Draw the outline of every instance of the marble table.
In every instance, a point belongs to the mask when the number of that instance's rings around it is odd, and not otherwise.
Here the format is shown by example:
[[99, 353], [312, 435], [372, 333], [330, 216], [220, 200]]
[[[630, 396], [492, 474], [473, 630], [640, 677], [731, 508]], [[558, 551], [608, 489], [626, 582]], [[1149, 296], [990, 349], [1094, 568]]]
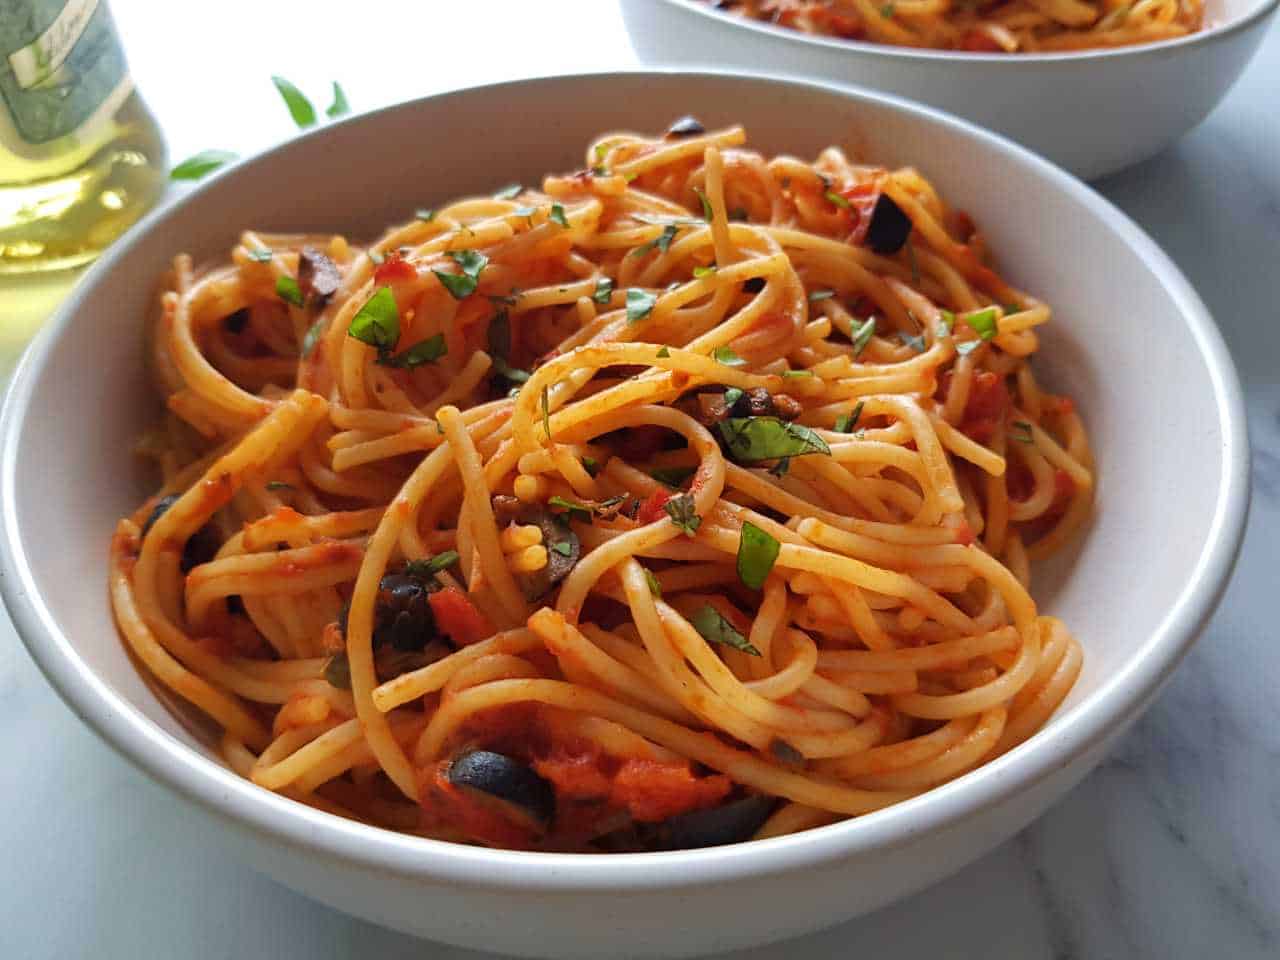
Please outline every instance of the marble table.
[[[1273, 30], [1256, 61], [1223, 105], [1196, 131], [1162, 156], [1098, 184], [1102, 192], [1142, 223], [1186, 272], [1214, 313], [1235, 355], [1245, 385], [1254, 449], [1254, 499], [1250, 525], [1236, 577], [1216, 617], [1161, 699], [1098, 770], [1030, 829], [963, 872], [895, 906], [806, 939], [734, 954], [738, 960], [801, 960], [862, 956], [1002, 960], [1268, 958], [1280, 957], [1280, 768], [1280, 732], [1275, 707], [1280, 681], [1274, 602], [1280, 580], [1280, 257], [1280, 30]], [[417, 941], [330, 911], [255, 874], [218, 848], [215, 837], [184, 821], [178, 805], [84, 729], [40, 677], [0, 612], [0, 958], [239, 958], [480, 958], [479, 954]], [[339, 78], [357, 109], [457, 86], [531, 73], [627, 66], [636, 62], [615, 6], [606, 0], [471, 0], [464, 4], [403, 4], [382, 0], [327, 11], [326, 4], [226, 2], [160, 8], [146, 0], [112, 0], [137, 77], [165, 130], [176, 158], [210, 146], [250, 151], [288, 135], [290, 124], [267, 79], [279, 72], [320, 96]], [[17, 309], [12, 290], [0, 291], [0, 313]]]

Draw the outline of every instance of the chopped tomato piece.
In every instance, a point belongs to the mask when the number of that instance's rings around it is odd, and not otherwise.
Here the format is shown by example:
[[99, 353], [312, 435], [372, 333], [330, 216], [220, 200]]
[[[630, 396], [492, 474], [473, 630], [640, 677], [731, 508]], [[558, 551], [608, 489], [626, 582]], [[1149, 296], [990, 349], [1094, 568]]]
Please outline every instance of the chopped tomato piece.
[[[1011, 400], [1003, 377], [988, 371], [978, 371], [972, 377], [969, 394], [959, 429], [975, 441], [984, 442], [991, 440], [1004, 420]], [[952, 371], [947, 371], [941, 377], [938, 397], [941, 402], [945, 402], [953, 377]]]
[[692, 810], [716, 804], [728, 794], [732, 785], [728, 777], [721, 775], [697, 778], [688, 766], [645, 760], [630, 759], [624, 763], [614, 778], [611, 800], [618, 806], [626, 808], [634, 819], [639, 821], [656, 822]]
[[859, 245], [864, 242], [876, 204], [881, 192], [878, 186], [873, 183], [868, 182], [855, 185], [839, 192], [850, 204], [847, 212], [851, 217], [852, 231], [848, 239], [851, 244]]
[[428, 826], [439, 825], [456, 826], [472, 840], [498, 847], [514, 849], [528, 849], [537, 838], [531, 830], [504, 817], [474, 794], [457, 788], [448, 779], [449, 760], [420, 772], [419, 795], [425, 821]]
[[659, 520], [665, 515], [664, 507], [673, 495], [670, 491], [659, 489], [647, 498], [641, 505], [637, 514], [638, 523], [647, 524]]
[[495, 632], [494, 628], [461, 591], [454, 587], [447, 587], [430, 594], [428, 598], [437, 626], [450, 637], [457, 646], [466, 646], [487, 638]]
[[535, 761], [533, 767], [538, 774], [553, 783], [558, 797], [563, 796], [579, 798], [604, 798], [609, 796], [611, 788], [610, 778], [600, 767], [598, 754], [579, 754], [567, 755], [558, 751], [553, 756]]
[[386, 255], [382, 264], [378, 265], [375, 270], [374, 277], [377, 283], [384, 284], [399, 280], [407, 280], [414, 279], [417, 275], [414, 267], [404, 259], [398, 251], [394, 251]]
[[1076, 486], [1070, 475], [1062, 469], [1055, 470], [1054, 484], [1055, 488], [1055, 501], [1060, 501], [1070, 499], [1076, 493]]

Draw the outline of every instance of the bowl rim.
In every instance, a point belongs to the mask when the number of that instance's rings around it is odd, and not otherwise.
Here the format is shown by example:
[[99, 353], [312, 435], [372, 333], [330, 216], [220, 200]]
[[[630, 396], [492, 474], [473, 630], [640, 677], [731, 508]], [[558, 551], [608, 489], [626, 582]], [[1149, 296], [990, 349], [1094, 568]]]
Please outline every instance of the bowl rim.
[[[1260, 0], [1254, 8], [1234, 18], [1185, 36], [1126, 46], [1065, 51], [1031, 52], [1013, 54], [909, 47], [811, 34], [790, 28], [738, 16], [712, 8], [705, 0], [657, 0], [696, 16], [733, 28], [751, 30], [765, 38], [795, 44], [815, 46], [836, 52], [910, 61], [934, 61], [949, 62], [953, 68], [959, 63], [992, 64], [1071, 63], [1170, 51], [1205, 44], [1242, 30], [1274, 13], [1280, 0]], [[650, 3], [654, 0], [628, 0], [633, 3]]]
[[[875, 91], [777, 75], [743, 75], [730, 70], [639, 69], [564, 74], [494, 83], [422, 97], [361, 114], [293, 138], [221, 170], [186, 195], [153, 211], [92, 267], [26, 351], [10, 383], [0, 415], [0, 594], [30, 655], [68, 706], [114, 749], [159, 782], [223, 820], [230, 820], [277, 844], [386, 875], [492, 891], [609, 892], [685, 888], [735, 879], [786, 873], [914, 843], [921, 835], [956, 825], [1050, 777], [1105, 740], [1146, 705], [1192, 645], [1224, 591], [1242, 540], [1249, 500], [1249, 453], [1242, 391], [1229, 352], [1205, 305], [1174, 263], [1133, 220], [1078, 179], [1013, 142], [941, 111]], [[884, 810], [784, 837], [701, 850], [609, 855], [542, 853], [488, 849], [406, 835], [328, 814], [261, 788], [160, 728], [92, 671], [63, 632], [39, 592], [23, 544], [15, 494], [19, 438], [42, 369], [99, 284], [143, 237], [181, 217], [188, 204], [208, 192], [232, 188], [239, 171], [287, 162], [288, 153], [338, 127], [357, 126], [398, 113], [408, 120], [426, 104], [497, 93], [523, 85], [563, 89], [587, 81], [594, 84], [675, 77], [683, 83], [726, 82], [808, 91], [904, 113], [999, 154], [1005, 162], [1031, 169], [1048, 188], [1069, 194], [1135, 250], [1173, 298], [1208, 369], [1223, 439], [1222, 496], [1216, 499], [1205, 545], [1176, 601], [1125, 666], [1067, 714], [1071, 721], [1045, 730], [1003, 756], [958, 779]]]

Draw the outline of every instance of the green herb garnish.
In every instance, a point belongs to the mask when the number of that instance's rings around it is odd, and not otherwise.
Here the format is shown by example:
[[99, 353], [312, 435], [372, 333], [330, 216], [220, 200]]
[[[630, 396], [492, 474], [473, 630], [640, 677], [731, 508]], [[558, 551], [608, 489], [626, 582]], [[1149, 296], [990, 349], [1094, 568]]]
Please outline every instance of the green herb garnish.
[[1014, 439], [1020, 442], [1028, 444], [1034, 443], [1034, 438], [1032, 426], [1029, 422], [1023, 421], [1014, 421], [1011, 425], [1010, 431]]
[[594, 458], [590, 456], [583, 456], [580, 460], [585, 471], [590, 476], [594, 478], [598, 475], [600, 467], [599, 462]]
[[629, 323], [636, 323], [649, 316], [657, 300], [657, 294], [638, 288], [628, 288], [626, 295], [626, 316]]
[[266, 482], [265, 489], [269, 491], [289, 490], [293, 490], [296, 488], [291, 484], [283, 481], [275, 480]]
[[982, 340], [973, 340], [969, 341], [962, 341], [955, 344], [955, 348], [958, 355], [962, 356], [966, 356], [973, 352], [984, 343]]
[[471, 250], [449, 251], [449, 256], [462, 269], [462, 275], [433, 270], [435, 275], [455, 299], [461, 300], [474, 293], [478, 285], [478, 278], [480, 273], [488, 263], [488, 258], [484, 254]]
[[273, 251], [268, 248], [261, 248], [247, 251], [247, 256], [251, 261], [259, 263], [265, 263], [270, 262], [273, 258]]
[[552, 435], [551, 433], [549, 403], [549, 386], [545, 385], [543, 386], [540, 400], [543, 423], [546, 435], [546, 439], [550, 441]]
[[416, 219], [426, 222], [431, 222], [435, 216], [435, 210], [428, 208], [420, 208], [415, 211]]
[[340, 84], [336, 81], [332, 81], [332, 91], [333, 99], [331, 104], [326, 110], [326, 116], [333, 119], [346, 115], [350, 112], [350, 107], [344, 91]]
[[720, 346], [713, 349], [711, 355], [714, 360], [724, 365], [732, 367], [740, 367], [746, 365], [747, 361], [739, 355], [728, 346]]
[[769, 468], [768, 473], [776, 477], [780, 478], [784, 476], [788, 473], [790, 466], [790, 457], [783, 457], [776, 462], [773, 466]]
[[893, 3], [887, 3], [880, 8], [880, 13], [883, 18], [890, 19], [894, 16], [895, 6]]
[[754, 417], [730, 418], [721, 422], [717, 426], [731, 456], [738, 462], [750, 463], [792, 456], [815, 454], [830, 455], [830, 447], [813, 429], [773, 417], [758, 416]]
[[395, 368], [412, 369], [425, 364], [434, 362], [447, 354], [447, 347], [443, 333], [438, 333], [431, 337], [420, 341], [401, 353], [394, 355], [382, 355], [377, 360], [378, 364]]
[[731, 410], [738, 402], [745, 393], [741, 388], [731, 387], [726, 389], [722, 397], [722, 402], [726, 410]]
[[955, 313], [944, 309], [939, 311], [939, 316], [943, 329], [946, 334], [950, 334], [954, 329], [956, 318]]
[[572, 544], [568, 541], [559, 541], [551, 545], [552, 550], [561, 555], [567, 557], [571, 556], [573, 551]]
[[494, 195], [495, 199], [506, 200], [510, 200], [521, 194], [523, 187], [518, 183], [512, 183], [498, 190]]
[[172, 180], [178, 181], [199, 179], [228, 163], [238, 159], [238, 153], [222, 150], [204, 150], [186, 159], [172, 168], [169, 175]]
[[348, 329], [348, 335], [378, 349], [380, 352], [392, 350], [398, 341], [400, 332], [398, 310], [395, 298], [389, 286], [384, 286], [379, 288], [354, 316]]
[[339, 689], [351, 690], [351, 680], [349, 663], [345, 652], [336, 654], [326, 662], [323, 672], [324, 679], [332, 686]]
[[662, 253], [666, 253], [678, 232], [679, 228], [676, 224], [667, 224], [661, 234], [656, 238], [636, 248], [631, 254], [634, 258], [644, 256], [656, 248]]
[[611, 278], [607, 277], [603, 277], [597, 280], [596, 286], [591, 299], [598, 304], [605, 305], [609, 303], [611, 299], [613, 291], [613, 282]]
[[713, 218], [713, 209], [708, 197], [702, 189], [695, 187], [694, 191], [700, 201], [703, 217], [707, 222], [711, 222]]
[[678, 489], [695, 473], [696, 467], [667, 467], [665, 468], [656, 468], [649, 473], [651, 477], [667, 486]]
[[702, 521], [701, 517], [697, 514], [695, 501], [689, 493], [683, 493], [669, 499], [664, 505], [664, 510], [668, 515], [672, 523], [690, 537], [694, 536]]
[[566, 228], [570, 226], [565, 213], [564, 207], [558, 203], [554, 203], [551, 208], [549, 219]]
[[275, 292], [279, 298], [297, 307], [303, 307], [304, 299], [296, 279], [287, 275], [282, 275], [277, 278], [275, 285]]
[[324, 332], [327, 325], [327, 320], [322, 317], [313, 322], [304, 335], [301, 347], [301, 357], [306, 358], [312, 353]]
[[296, 86], [286, 79], [274, 74], [271, 79], [283, 99], [288, 110], [293, 120], [299, 129], [305, 129], [315, 124], [317, 119], [314, 108], [308, 99]]
[[454, 550], [448, 550], [427, 559], [413, 560], [407, 563], [405, 569], [406, 573], [422, 578], [429, 578], [455, 564], [460, 560], [460, 554]]
[[965, 316], [965, 321], [979, 336], [983, 340], [991, 340], [998, 334], [997, 311], [993, 306]]
[[842, 415], [836, 420], [834, 427], [835, 432], [844, 433], [852, 433], [859, 420], [864, 407], [864, 401], [859, 400], [850, 413]]
[[662, 593], [660, 584], [654, 574], [647, 568], [642, 567], [648, 587], [652, 595], [655, 599], [661, 599]]
[[664, 359], [670, 357], [670, 351], [668, 347], [664, 346], [658, 350], [656, 357], [658, 359]]
[[744, 521], [741, 530], [740, 541], [737, 556], [737, 573], [742, 583], [752, 589], [759, 590], [772, 569], [780, 551], [780, 544], [778, 540], [762, 529], [748, 521]]
[[834, 290], [828, 289], [821, 289], [809, 293], [808, 298], [809, 302], [817, 302], [832, 298], [836, 295]]
[[876, 320], [875, 316], [870, 316], [853, 331], [852, 341], [854, 349], [854, 358], [859, 357], [870, 341], [876, 330]]
[[690, 622], [700, 635], [709, 642], [728, 646], [753, 656], [761, 656], [760, 651], [751, 644], [743, 634], [739, 633], [719, 611], [710, 604], [706, 604], [693, 615]]
[[918, 353], [923, 353], [926, 349], [926, 342], [923, 335], [908, 335], [903, 332], [898, 335], [901, 343], [911, 348]]
[[834, 191], [828, 190], [823, 194], [825, 198], [834, 205], [843, 209], [849, 209], [851, 205], [850, 201]]
[[782, 372], [782, 377], [792, 379], [811, 378], [815, 375], [810, 370], [798, 369], [789, 369]]
[[707, 266], [697, 266], [693, 268], [692, 275], [696, 278], [702, 278], [716, 273], [718, 267], [714, 264]]

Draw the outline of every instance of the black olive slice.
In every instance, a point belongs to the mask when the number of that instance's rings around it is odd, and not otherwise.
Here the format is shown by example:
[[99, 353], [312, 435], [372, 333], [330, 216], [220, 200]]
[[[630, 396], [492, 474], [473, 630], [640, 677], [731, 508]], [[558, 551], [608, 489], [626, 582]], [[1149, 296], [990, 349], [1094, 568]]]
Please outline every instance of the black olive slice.
[[666, 138], [675, 139], [699, 135], [706, 132], [705, 128], [701, 122], [691, 115], [686, 115], [673, 122], [666, 132]]
[[526, 765], [500, 753], [482, 750], [476, 750], [457, 756], [449, 766], [447, 774], [450, 783], [459, 788], [469, 791], [473, 797], [480, 798], [507, 818], [542, 833], [549, 827], [555, 812], [555, 795], [551, 784]]
[[887, 194], [881, 193], [876, 202], [866, 236], [868, 246], [876, 253], [886, 255], [898, 252], [905, 244], [912, 230], [912, 223], [903, 211]]
[[720, 806], [678, 815], [648, 829], [644, 844], [648, 850], [694, 849], [742, 842], [748, 840], [769, 817], [776, 805], [774, 796], [753, 795]]

